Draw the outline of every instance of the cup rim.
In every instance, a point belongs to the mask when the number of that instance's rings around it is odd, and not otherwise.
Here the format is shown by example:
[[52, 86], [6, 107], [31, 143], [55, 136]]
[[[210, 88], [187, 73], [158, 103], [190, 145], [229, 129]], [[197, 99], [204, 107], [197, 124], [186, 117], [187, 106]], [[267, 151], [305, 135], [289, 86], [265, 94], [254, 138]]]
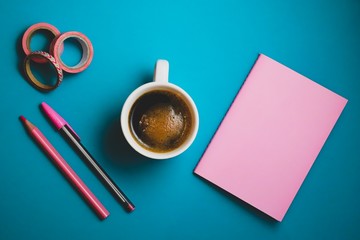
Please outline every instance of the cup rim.
[[[122, 131], [125, 138], [130, 145], [135, 150], [139, 153], [149, 158], [161, 160], [172, 158], [179, 155], [189, 148], [195, 139], [198, 131], [199, 125], [199, 116], [197, 108], [193, 100], [187, 92], [178, 86], [174, 84], [168, 82], [164, 83], [156, 82], [151, 82], [142, 85], [134, 90], [127, 98], [123, 105], [120, 117], [120, 122]], [[184, 143], [177, 148], [168, 152], [153, 152], [141, 146], [134, 138], [131, 132], [128, 120], [131, 108], [137, 99], [144, 94], [155, 90], [169, 90], [174, 91], [184, 96], [186, 102], [187, 102], [191, 109], [193, 120], [193, 129], [189, 136]]]

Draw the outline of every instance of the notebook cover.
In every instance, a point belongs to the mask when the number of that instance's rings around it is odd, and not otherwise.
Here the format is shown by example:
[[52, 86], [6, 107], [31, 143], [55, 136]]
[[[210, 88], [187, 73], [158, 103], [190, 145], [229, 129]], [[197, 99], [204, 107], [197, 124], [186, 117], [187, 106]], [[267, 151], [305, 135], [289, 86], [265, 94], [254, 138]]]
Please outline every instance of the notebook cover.
[[260, 54], [257, 60], [222, 122], [194, 171], [195, 173], [267, 214], [276, 220], [281, 221], [340, 115], [346, 104], [347, 100], [331, 91], [264, 55]]

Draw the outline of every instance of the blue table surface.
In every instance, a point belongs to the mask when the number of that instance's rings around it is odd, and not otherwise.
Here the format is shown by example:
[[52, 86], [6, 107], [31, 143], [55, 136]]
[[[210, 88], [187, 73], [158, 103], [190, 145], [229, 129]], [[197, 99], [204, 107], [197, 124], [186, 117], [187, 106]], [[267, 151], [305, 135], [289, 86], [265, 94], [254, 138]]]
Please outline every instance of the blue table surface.
[[[358, 239], [360, 234], [360, 8], [359, 0], [245, 1], [235, 0], [183, 1], [83, 1], [28, 1], [12, 0], [0, 2], [1, 35], [0, 80], [1, 119], [0, 152], [0, 239]], [[193, 170], [256, 59], [259, 52], [263, 53], [348, 99], [347, 105], [305, 180], [283, 221], [279, 223], [194, 175]], [[162, 161], [151, 160], [141, 156], [130, 148], [122, 135], [119, 120], [120, 111], [127, 96], [137, 87], [151, 80], [156, 59], [167, 59], [170, 64], [170, 81], [182, 87], [192, 96], [198, 107], [200, 118], [200, 128], [195, 142], [185, 153], [173, 159]], [[88, 69], [78, 74], [67, 74], [59, 88], [49, 93], [36, 91], [24, 78], [21, 69], [24, 56], [20, 44], [22, 35], [29, 26], [39, 22], [47, 22], [56, 26], [61, 32], [80, 31], [90, 38], [94, 47], [94, 58]], [[136, 206], [135, 212], [127, 214], [91, 171], [47, 121], [38, 107], [43, 100], [63, 115], [82, 138], [82, 142]], [[107, 220], [101, 221], [28, 135], [17, 118], [22, 114], [40, 129], [108, 209], [111, 213]], [[64, 60], [74, 64], [80, 54], [73, 42], [69, 41], [65, 43]], [[39, 33], [33, 39], [31, 46], [42, 46], [47, 39]]]

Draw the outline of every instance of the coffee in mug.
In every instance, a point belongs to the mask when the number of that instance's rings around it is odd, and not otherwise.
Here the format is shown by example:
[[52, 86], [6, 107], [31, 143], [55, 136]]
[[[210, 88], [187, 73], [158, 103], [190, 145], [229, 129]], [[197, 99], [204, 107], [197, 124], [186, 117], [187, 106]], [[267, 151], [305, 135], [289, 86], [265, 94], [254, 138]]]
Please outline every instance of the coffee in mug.
[[180, 95], [167, 90], [154, 90], [145, 94], [136, 100], [130, 111], [129, 121], [131, 132], [136, 140], [148, 150], [156, 152], [167, 152], [178, 148], [188, 138], [192, 125], [192, 120], [191, 113], [187, 104]]

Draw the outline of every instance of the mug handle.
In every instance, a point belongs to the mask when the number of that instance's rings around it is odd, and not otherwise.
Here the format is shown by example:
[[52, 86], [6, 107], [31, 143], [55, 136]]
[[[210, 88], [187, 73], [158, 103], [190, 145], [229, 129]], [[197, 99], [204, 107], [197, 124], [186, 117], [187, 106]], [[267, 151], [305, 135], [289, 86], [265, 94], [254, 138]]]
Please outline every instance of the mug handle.
[[163, 60], [159, 59], [161, 60], [157, 60], [154, 72], [154, 77], [153, 81], [159, 83], [168, 83], [169, 67], [169, 63], [167, 60]]

